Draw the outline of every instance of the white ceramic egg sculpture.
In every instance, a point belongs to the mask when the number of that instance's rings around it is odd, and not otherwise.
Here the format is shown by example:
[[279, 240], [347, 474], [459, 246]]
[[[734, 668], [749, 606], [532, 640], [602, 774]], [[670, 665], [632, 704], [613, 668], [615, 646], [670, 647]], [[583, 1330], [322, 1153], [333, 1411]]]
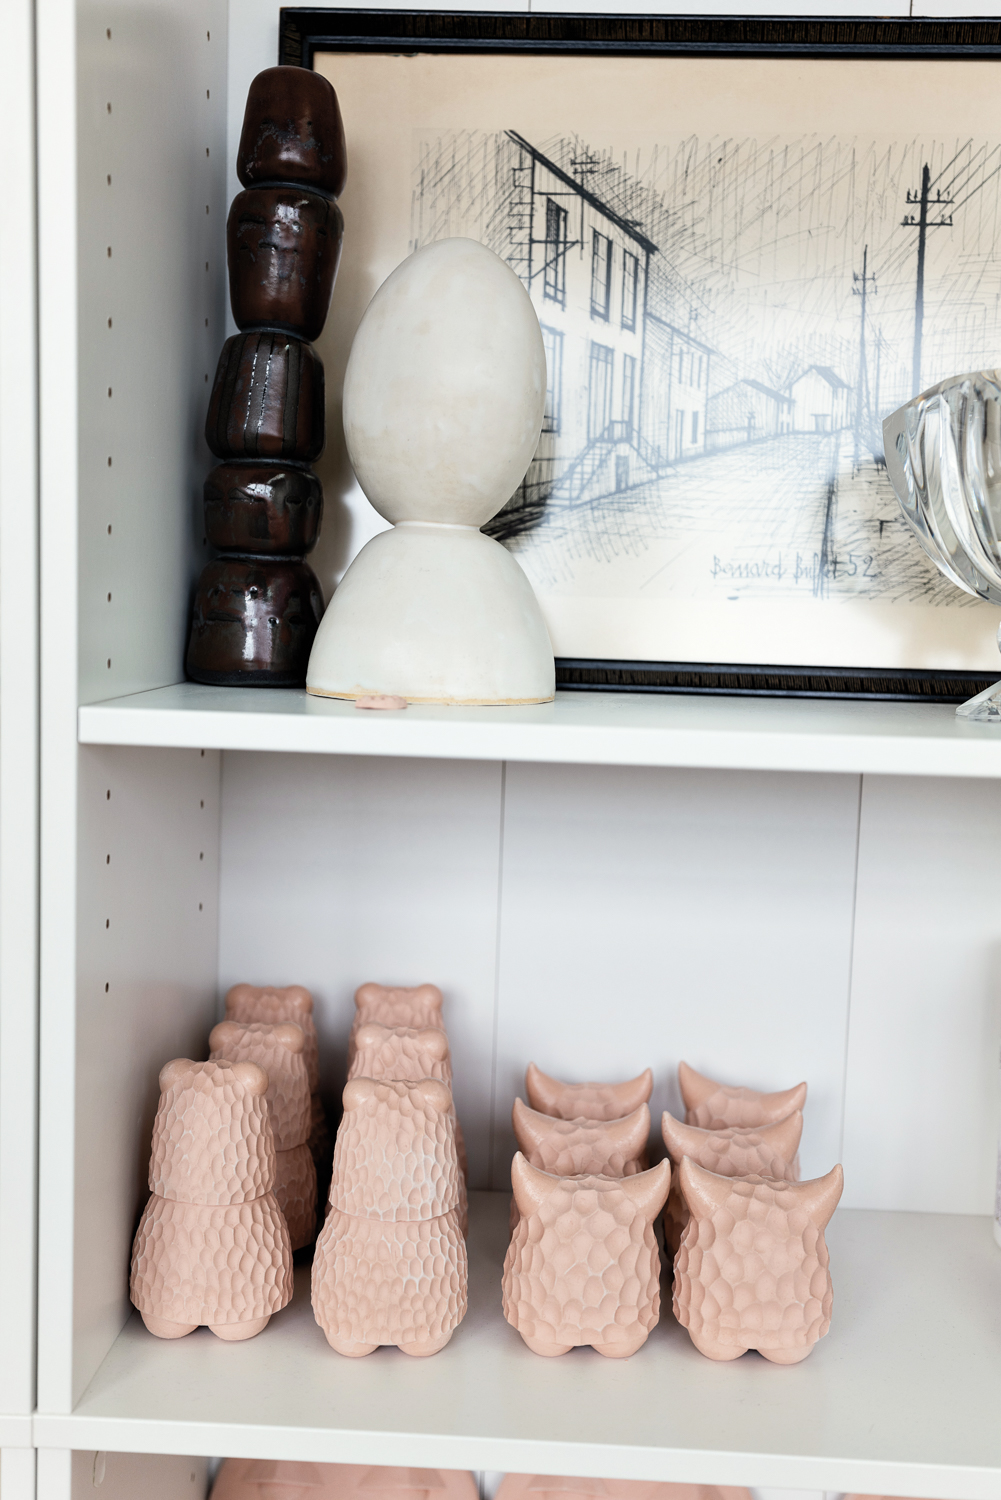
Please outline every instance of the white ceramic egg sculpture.
[[514, 493], [536, 451], [543, 417], [546, 382], [545, 353], [537, 316], [522, 282], [500, 258], [476, 241], [457, 237], [420, 249], [400, 265], [376, 292], [359, 326], [346, 369], [342, 415], [348, 452], [364, 494], [394, 528], [372, 538], [352, 563], [330, 602], [314, 641], [307, 674], [307, 692], [340, 698], [391, 694], [418, 703], [501, 705], [546, 702], [555, 696], [554, 660], [546, 627], [527, 577], [507, 550], [479, 530]]

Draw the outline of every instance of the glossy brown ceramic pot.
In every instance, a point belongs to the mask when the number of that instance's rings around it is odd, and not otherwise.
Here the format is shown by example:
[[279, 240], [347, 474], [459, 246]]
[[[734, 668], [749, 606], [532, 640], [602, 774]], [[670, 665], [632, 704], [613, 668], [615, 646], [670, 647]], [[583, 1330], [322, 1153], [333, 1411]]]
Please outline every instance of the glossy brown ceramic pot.
[[344, 220], [336, 202], [293, 186], [246, 189], [233, 200], [227, 224], [227, 244], [231, 302], [234, 319], [240, 329], [266, 325], [284, 328], [310, 342], [320, 335], [326, 318], [341, 253]]
[[290, 459], [310, 463], [322, 453], [324, 439], [324, 384], [322, 363], [310, 345], [290, 335], [267, 331], [235, 334], [223, 346], [211, 394], [205, 432], [210, 450], [221, 459]]
[[277, 464], [226, 463], [211, 471], [204, 484], [204, 508], [206, 539], [215, 548], [253, 554], [303, 555], [313, 549], [322, 519], [323, 495], [320, 479], [309, 469]]
[[318, 582], [308, 565], [299, 559], [249, 558], [230, 554], [209, 563], [202, 572], [196, 592], [186, 663], [187, 676], [196, 681], [213, 685], [303, 686], [310, 650], [324, 605]]
[[307, 184], [338, 198], [343, 190], [347, 167], [344, 131], [335, 90], [321, 74], [309, 69], [281, 65], [259, 73], [250, 85], [237, 160], [237, 171], [241, 184], [286, 182]]

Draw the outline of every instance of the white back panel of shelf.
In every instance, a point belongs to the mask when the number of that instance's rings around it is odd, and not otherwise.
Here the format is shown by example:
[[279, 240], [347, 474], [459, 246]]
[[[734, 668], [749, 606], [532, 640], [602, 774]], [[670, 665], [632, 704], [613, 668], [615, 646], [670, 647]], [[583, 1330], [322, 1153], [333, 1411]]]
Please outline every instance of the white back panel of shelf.
[[[4, 9], [5, 129], [3, 192], [9, 231], [0, 236], [0, 631], [0, 1349], [0, 1418], [31, 1413], [34, 1403], [38, 805], [38, 641], [36, 255], [34, 120], [34, 8], [29, 0], [9, 0]], [[0, 1463], [0, 1484], [6, 1500], [16, 1487]]]
[[36, 1500], [36, 1453], [33, 1447], [5, 1447], [0, 1450], [0, 1497], [4, 1500]]
[[882, 778], [857, 777], [517, 765], [447, 762], [225, 754], [220, 917], [220, 990], [238, 980], [306, 983], [315, 992], [328, 1091], [337, 1101], [354, 987], [363, 980], [442, 983], [455, 1056], [458, 1109], [470, 1142], [473, 1186], [505, 1187], [511, 1149], [510, 1108], [528, 1060], [569, 1079], [630, 1076], [649, 1064], [655, 1072], [654, 1124], [664, 1107], [680, 1111], [674, 1072], [681, 1057], [720, 1079], [769, 1089], [809, 1081], [802, 1164], [805, 1175], [824, 1173], [845, 1151], [845, 1205], [973, 1213], [991, 1210], [997, 1111], [997, 877], [993, 868], [1001, 795], [994, 783]]
[[998, 1054], [1001, 1035], [1001, 875], [995, 855], [1001, 844], [1001, 787], [992, 782], [871, 777], [864, 781], [845, 1120], [845, 1171], [853, 1205], [908, 1210], [926, 1205], [945, 1212], [991, 1212], [994, 1200], [999, 1112]]
[[[38, 1451], [37, 1500], [135, 1500], [139, 1495], [145, 1500], [204, 1500], [208, 1489], [208, 1461], [202, 1457], [104, 1452], [90, 1450], [42, 1449]], [[3, 1500], [16, 1500], [4, 1491]]]

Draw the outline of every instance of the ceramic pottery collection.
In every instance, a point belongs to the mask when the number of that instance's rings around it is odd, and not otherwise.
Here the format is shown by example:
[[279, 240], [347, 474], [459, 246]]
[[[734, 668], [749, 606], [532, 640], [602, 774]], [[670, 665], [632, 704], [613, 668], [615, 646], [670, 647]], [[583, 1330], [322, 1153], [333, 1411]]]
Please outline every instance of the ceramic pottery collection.
[[232, 201], [227, 227], [227, 254], [232, 312], [240, 331], [224, 344], [211, 393], [205, 431], [209, 447], [222, 462], [207, 477], [204, 490], [205, 537], [221, 555], [204, 567], [196, 589], [186, 661], [188, 677], [215, 685], [301, 686], [323, 605], [319, 584], [304, 559], [317, 540], [322, 514], [322, 487], [310, 467], [324, 446], [324, 380], [322, 363], [312, 347], [325, 322], [341, 252], [343, 221], [337, 202], [347, 176], [344, 132], [335, 91], [319, 72], [297, 67], [274, 67], [259, 74], [250, 86], [236, 168], [244, 190]]

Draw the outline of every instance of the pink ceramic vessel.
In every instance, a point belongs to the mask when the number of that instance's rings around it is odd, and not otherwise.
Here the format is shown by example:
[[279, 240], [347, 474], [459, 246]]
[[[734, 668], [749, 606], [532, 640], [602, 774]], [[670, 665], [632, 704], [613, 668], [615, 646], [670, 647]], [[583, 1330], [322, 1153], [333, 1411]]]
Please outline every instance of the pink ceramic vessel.
[[753, 1348], [775, 1363], [792, 1364], [803, 1360], [829, 1328], [833, 1294], [824, 1232], [843, 1191], [843, 1171], [839, 1165], [823, 1178], [801, 1183], [781, 1182], [756, 1176], [736, 1179], [715, 1175], [685, 1157], [677, 1172], [691, 1216], [675, 1260], [674, 1313], [700, 1352], [715, 1360], [732, 1360]]
[[224, 1020], [212, 1030], [209, 1040], [211, 1060], [252, 1061], [264, 1068], [269, 1080], [266, 1096], [276, 1149], [275, 1196], [285, 1217], [293, 1251], [310, 1244], [316, 1236], [317, 1187], [316, 1168], [308, 1145], [311, 1125], [311, 1100], [307, 1071], [303, 1053], [305, 1038], [302, 1029], [295, 1024], [242, 1023]]
[[211, 1500], [478, 1500], [478, 1489], [473, 1475], [467, 1471], [382, 1467], [311, 1462], [240, 1459], [231, 1458], [222, 1463], [211, 1493]]
[[259, 1333], [292, 1296], [292, 1252], [285, 1222], [274, 1195], [275, 1159], [273, 1136], [266, 1103], [267, 1073], [253, 1062], [197, 1062], [179, 1058], [165, 1065], [159, 1077], [161, 1095], [153, 1132], [149, 1176], [150, 1198], [134, 1239], [129, 1292], [149, 1331], [163, 1338], [179, 1338], [203, 1324], [226, 1341], [244, 1340]]
[[496, 1500], [751, 1500], [751, 1492], [744, 1488], [686, 1484], [651, 1481], [637, 1481], [542, 1475], [527, 1475], [507, 1473], [497, 1491]]
[[589, 1345], [608, 1357], [627, 1357], [641, 1347], [659, 1318], [659, 1254], [652, 1226], [668, 1195], [671, 1171], [667, 1160], [646, 1172], [618, 1179], [594, 1175], [556, 1177], [533, 1168], [519, 1151], [512, 1161], [512, 1186], [521, 1218], [515, 1229], [505, 1259], [502, 1284], [504, 1316], [536, 1354], [558, 1356], [576, 1346]]
[[[421, 1029], [385, 1026], [368, 1021], [355, 1032], [356, 1049], [348, 1073], [348, 1079], [359, 1076], [382, 1080], [418, 1081], [423, 1078], [436, 1078], [452, 1090], [452, 1067], [447, 1035], [441, 1030], [430, 1027]], [[468, 1161], [461, 1127], [455, 1114], [453, 1097], [453, 1115], [456, 1148], [460, 1174], [458, 1212], [464, 1239], [468, 1234]]]
[[306, 988], [296, 985], [282, 987], [254, 986], [242, 983], [230, 988], [225, 998], [226, 1019], [244, 1023], [261, 1022], [273, 1024], [291, 1023], [299, 1026], [305, 1036], [304, 1054], [311, 1098], [311, 1124], [309, 1144], [320, 1182], [327, 1180], [330, 1165], [331, 1145], [326, 1116], [319, 1090], [320, 1084], [318, 1037], [314, 1019], [312, 994]]
[[445, 1031], [441, 1012], [442, 996], [440, 989], [430, 983], [410, 988], [382, 986], [371, 981], [360, 986], [355, 994], [356, 1010], [348, 1040], [348, 1064], [350, 1069], [354, 1057], [357, 1031], [362, 1025], [371, 1022], [392, 1028], [399, 1027], [420, 1030], [431, 1028]]
[[[775, 1124], [754, 1128], [729, 1127], [717, 1130], [706, 1130], [679, 1122], [665, 1111], [662, 1117], [662, 1135], [670, 1158], [676, 1170], [685, 1156], [716, 1175], [730, 1178], [755, 1176], [794, 1181], [793, 1165], [799, 1146], [803, 1125], [803, 1114], [798, 1110]], [[682, 1193], [678, 1173], [675, 1169], [664, 1215], [665, 1242], [671, 1256], [675, 1256], [690, 1216]]]
[[790, 1089], [773, 1093], [762, 1093], [748, 1088], [722, 1085], [703, 1076], [683, 1062], [678, 1067], [679, 1086], [686, 1111], [686, 1123], [711, 1131], [730, 1127], [751, 1128], [778, 1122], [797, 1110], [802, 1111], [807, 1095], [807, 1083], [803, 1082]]
[[466, 1312], [467, 1256], [458, 1220], [459, 1177], [450, 1091], [440, 1080], [427, 1079], [414, 1083], [355, 1078], [346, 1084], [343, 1095], [344, 1114], [336, 1138], [329, 1210], [314, 1256], [312, 1283], [313, 1312], [329, 1343], [338, 1352], [353, 1357], [368, 1354], [381, 1344], [395, 1345], [412, 1356], [432, 1355], [444, 1347]]
[[526, 1093], [530, 1107], [543, 1114], [567, 1120], [585, 1118], [597, 1121], [610, 1121], [630, 1114], [649, 1101], [653, 1085], [653, 1074], [649, 1068], [636, 1078], [619, 1084], [588, 1083], [568, 1084], [551, 1078], [530, 1062], [526, 1071]]
[[[596, 1175], [614, 1178], [634, 1175], [647, 1167], [646, 1154], [650, 1128], [650, 1114], [646, 1104], [619, 1120], [599, 1121], [583, 1118], [565, 1120], [543, 1114], [528, 1108], [521, 1099], [516, 1099], [512, 1112], [512, 1123], [518, 1147], [530, 1165], [556, 1176]], [[517, 1201], [512, 1196], [510, 1222], [512, 1232], [520, 1217]]]

